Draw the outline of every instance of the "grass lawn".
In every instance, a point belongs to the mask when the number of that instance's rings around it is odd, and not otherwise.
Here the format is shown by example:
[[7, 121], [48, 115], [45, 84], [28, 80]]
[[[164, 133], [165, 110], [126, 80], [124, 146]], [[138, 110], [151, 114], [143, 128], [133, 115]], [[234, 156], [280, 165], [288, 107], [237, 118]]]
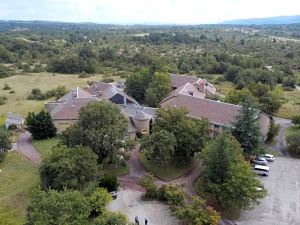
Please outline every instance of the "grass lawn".
[[26, 207], [29, 202], [32, 192], [37, 187], [39, 183], [39, 179], [38, 168], [27, 161], [21, 158], [18, 153], [14, 152], [10, 152], [7, 156], [6, 160], [0, 164], [0, 168], [3, 172], [0, 172], [0, 225], [19, 225], [24, 224], [25, 220], [25, 213]]
[[291, 119], [294, 115], [299, 114], [300, 114], [300, 91], [295, 89], [296, 90], [290, 91], [283, 91], [282, 94], [282, 99], [284, 102], [284, 103], [277, 113], [276, 112], [275, 116], [285, 118]]
[[[76, 86], [83, 87], [87, 87], [87, 81], [97, 80], [101, 80], [102, 76], [100, 75], [96, 75], [89, 78], [78, 78], [78, 75], [56, 74], [54, 77], [52, 73], [43, 72], [43, 73], [30, 74], [24, 75], [17, 75], [5, 78], [0, 79], [0, 96], [4, 95], [8, 98], [7, 103], [3, 105], [0, 105], [0, 113], [5, 115], [9, 112], [13, 112], [25, 115], [30, 111], [37, 111], [43, 109], [44, 105], [44, 101], [30, 100], [26, 99], [29, 94], [33, 88], [40, 88], [44, 92], [60, 85], [65, 85], [69, 91]], [[8, 92], [11, 90], [2, 90], [5, 83], [6, 83], [16, 92], [11, 94]]]
[[194, 185], [194, 189], [199, 196], [205, 200], [206, 200], [207, 205], [208, 205], [216, 209], [217, 211], [221, 212], [224, 217], [231, 220], [234, 220], [239, 218], [240, 212], [232, 209], [222, 209], [219, 205], [214, 197], [209, 193], [205, 192], [203, 186], [203, 182], [201, 178], [199, 178]]
[[228, 81], [223, 81], [225, 82], [221, 82], [220, 84], [214, 84], [215, 88], [216, 86], [217, 92], [218, 92], [224, 95], [228, 94], [230, 91], [234, 90], [234, 85], [233, 83]]
[[42, 158], [45, 158], [49, 153], [53, 146], [57, 145], [59, 141], [59, 137], [57, 136], [49, 139], [39, 140], [33, 140], [33, 142], [32, 143], [36, 150], [37, 150], [42, 154]]
[[5, 118], [6, 119], [4, 115], [0, 115], [0, 128], [4, 126], [5, 122]]
[[300, 133], [300, 128], [294, 125], [289, 127], [288, 127], [286, 131], [286, 137], [293, 135], [293, 134]]
[[112, 164], [104, 163], [103, 170], [104, 168], [104, 173], [115, 176], [121, 176], [125, 175], [129, 173], [129, 168], [126, 164], [126, 166], [122, 165], [117, 165], [117, 168], [115, 164]]
[[170, 181], [175, 179], [178, 178], [183, 175], [192, 168], [193, 164], [193, 163], [184, 166], [176, 164], [171, 164], [170, 166], [166, 167], [160, 167], [154, 164], [146, 158], [145, 154], [141, 153], [140, 155], [140, 159], [142, 163], [148, 172], [151, 172], [152, 174], [160, 179], [167, 181]]

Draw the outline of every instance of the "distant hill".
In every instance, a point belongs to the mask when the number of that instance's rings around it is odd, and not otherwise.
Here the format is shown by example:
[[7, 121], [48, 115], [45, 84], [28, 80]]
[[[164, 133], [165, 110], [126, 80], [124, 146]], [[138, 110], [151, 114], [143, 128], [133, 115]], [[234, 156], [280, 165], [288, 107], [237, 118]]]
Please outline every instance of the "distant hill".
[[279, 16], [275, 17], [259, 18], [244, 19], [228, 20], [223, 22], [223, 24], [243, 25], [260, 25], [279, 24], [285, 24], [300, 23], [300, 15], [295, 15], [297, 16]]

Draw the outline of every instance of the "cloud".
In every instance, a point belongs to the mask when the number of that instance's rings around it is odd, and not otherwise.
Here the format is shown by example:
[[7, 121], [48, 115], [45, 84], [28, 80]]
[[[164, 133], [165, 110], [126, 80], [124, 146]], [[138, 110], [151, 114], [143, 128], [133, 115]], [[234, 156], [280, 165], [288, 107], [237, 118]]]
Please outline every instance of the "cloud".
[[0, 19], [44, 20], [50, 20], [76, 22], [88, 22], [129, 24], [136, 23], [155, 23], [188, 24], [211, 23], [217, 23], [227, 19], [244, 18], [264, 17], [282, 15], [293, 15], [300, 14], [300, 0], [232, 0], [28, 0], [24, 1], [14, 0], [1, 0], [0, 7]]

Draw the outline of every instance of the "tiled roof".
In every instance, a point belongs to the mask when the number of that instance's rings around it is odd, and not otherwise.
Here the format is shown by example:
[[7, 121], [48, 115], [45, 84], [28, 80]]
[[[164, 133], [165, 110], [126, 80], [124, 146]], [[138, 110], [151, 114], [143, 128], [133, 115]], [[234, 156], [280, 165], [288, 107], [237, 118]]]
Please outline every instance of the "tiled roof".
[[97, 96], [98, 97], [99, 95], [99, 99], [104, 99], [108, 100], [118, 93], [119, 94], [126, 97], [128, 99], [132, 102], [136, 104], [138, 104], [136, 100], [130, 96], [128, 95], [123, 91], [115, 86], [115, 85], [98, 81], [96, 82], [94, 82], [86, 91], [93, 95]]
[[95, 98], [75, 98], [70, 101], [66, 102], [60, 104], [54, 112], [51, 112], [52, 119], [55, 120], [77, 120], [79, 117], [79, 113], [80, 109], [92, 101], [95, 101]]
[[59, 99], [57, 100], [60, 101], [69, 101], [73, 99], [74, 98], [92, 98], [93, 96], [91, 94], [84, 90], [78, 87], [76, 87], [76, 88], [72, 90], [63, 96]]
[[185, 95], [192, 96], [200, 98], [205, 98], [205, 94], [204, 93], [199, 91], [194, 85], [188, 82], [188, 83], [185, 84], [179, 87], [168, 94], [161, 102], [162, 103], [173, 97], [178, 96], [180, 94]]
[[197, 82], [200, 78], [195, 77], [191, 76], [176, 74], [170, 74], [171, 87], [176, 88], [180, 87], [180, 86], [184, 85], [189, 82], [189, 83], [193, 84], [197, 83]]
[[202, 118], [207, 118], [211, 123], [221, 125], [230, 125], [234, 121], [236, 116], [240, 113], [241, 106], [211, 100], [182, 95], [177, 96], [164, 103], [163, 107], [169, 106], [172, 107], [184, 107], [189, 111], [188, 115], [193, 118], [199, 119]]

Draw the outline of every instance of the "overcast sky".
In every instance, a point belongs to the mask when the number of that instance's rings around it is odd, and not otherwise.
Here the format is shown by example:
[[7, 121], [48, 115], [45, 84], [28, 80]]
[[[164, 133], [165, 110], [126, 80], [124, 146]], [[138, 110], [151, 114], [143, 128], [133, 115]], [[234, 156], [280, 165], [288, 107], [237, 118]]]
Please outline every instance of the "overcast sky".
[[105, 23], [128, 24], [189, 24], [212, 23], [218, 23], [228, 19], [247, 18], [254, 18], [284, 15], [300, 15], [300, 0], [0, 0], [0, 20], [44, 20], [74, 22], [90, 22]]

